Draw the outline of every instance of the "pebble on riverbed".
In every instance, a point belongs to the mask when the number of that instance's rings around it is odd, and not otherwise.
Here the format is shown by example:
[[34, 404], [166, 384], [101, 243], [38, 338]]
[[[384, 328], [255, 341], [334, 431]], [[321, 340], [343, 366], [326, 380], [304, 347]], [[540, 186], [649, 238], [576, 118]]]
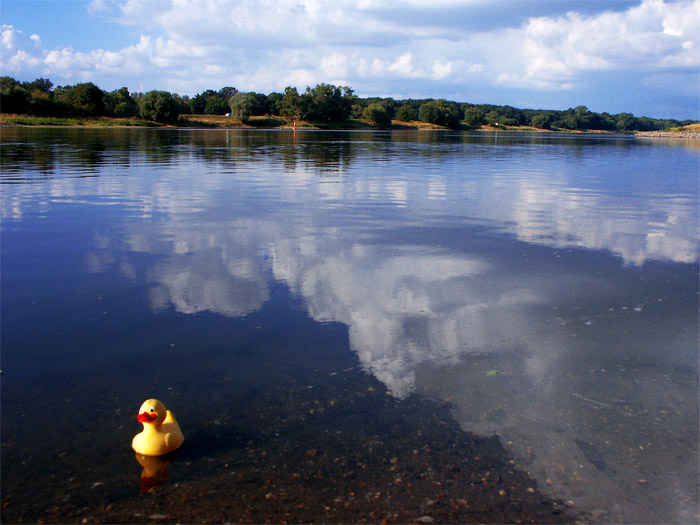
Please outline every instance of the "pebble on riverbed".
[[[361, 388], [363, 403], [329, 401], [341, 399], [346, 385], [337, 376], [332, 383], [294, 393], [292, 404], [259, 394], [241, 421], [225, 415], [199, 430], [199, 439], [209, 438], [205, 456], [200, 456], [195, 448], [183, 450], [183, 454], [169, 465], [172, 479], [156, 494], [139, 494], [139, 468], [125, 482], [122, 462], [114, 457], [116, 478], [81, 483], [76, 479], [66, 487], [58, 503], [52, 493], [5, 493], [3, 499], [13, 503], [2, 511], [6, 522], [28, 521], [79, 522], [87, 516], [90, 523], [193, 522], [259, 523], [264, 522], [385, 523], [565, 523], [574, 521], [571, 508], [542, 496], [526, 473], [517, 469], [497, 438], [482, 438], [463, 432], [451, 416], [449, 405], [436, 405], [416, 396], [399, 402], [380, 389]], [[80, 467], [78, 455], [66, 454], [58, 465], [72, 474]], [[85, 490], [94, 485], [87, 507], [76, 508], [71, 502], [84, 500]], [[24, 499], [48, 502], [30, 512]], [[66, 448], [58, 448], [52, 455], [56, 456]]]

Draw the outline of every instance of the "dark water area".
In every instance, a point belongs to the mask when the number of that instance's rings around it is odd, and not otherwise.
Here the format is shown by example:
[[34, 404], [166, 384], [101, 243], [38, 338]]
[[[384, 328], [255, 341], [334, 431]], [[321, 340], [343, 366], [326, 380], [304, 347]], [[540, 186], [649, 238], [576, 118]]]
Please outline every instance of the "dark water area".
[[[398, 523], [517, 522], [686, 523], [699, 521], [698, 273], [700, 143], [663, 143], [618, 136], [505, 133], [2, 129], [0, 186], [2, 522], [106, 523], [177, 522], [389, 522]], [[176, 414], [186, 438], [175, 456], [145, 461], [131, 450], [139, 405], [154, 396]]]

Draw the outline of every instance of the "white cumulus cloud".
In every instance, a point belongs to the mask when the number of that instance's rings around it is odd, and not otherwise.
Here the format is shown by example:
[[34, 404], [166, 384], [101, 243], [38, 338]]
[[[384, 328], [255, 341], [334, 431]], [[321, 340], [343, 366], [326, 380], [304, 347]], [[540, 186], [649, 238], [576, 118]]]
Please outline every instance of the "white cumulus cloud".
[[498, 80], [561, 87], [576, 80], [588, 72], [611, 70], [640, 70], [651, 71], [673, 67], [700, 67], [700, 55], [697, 51], [700, 41], [700, 2], [667, 3], [660, 0], [648, 0], [624, 12], [606, 12], [590, 17], [572, 13], [556, 18], [546, 17], [532, 18], [520, 28], [508, 31], [501, 45], [514, 51], [512, 59], [506, 61], [511, 71], [502, 71]]
[[[107, 90], [123, 86], [165, 89], [187, 94], [225, 85], [264, 92], [279, 91], [289, 84], [302, 88], [322, 82], [345, 83], [364, 96], [456, 96], [466, 100], [476, 92], [509, 89], [509, 93], [584, 89], [592, 74], [611, 72], [634, 72], [635, 86], [648, 87], [643, 78], [673, 72], [696, 78], [700, 60], [700, 0], [641, 0], [627, 9], [571, 3], [575, 10], [564, 14], [559, 7], [546, 16], [532, 6], [529, 18], [527, 4], [515, 7], [508, 2], [499, 8], [477, 0], [448, 0], [432, 3], [429, 8], [417, 0], [395, 0], [388, 2], [337, 0], [168, 0], [93, 0], [86, 8], [93, 17], [135, 35], [133, 44], [110, 50], [106, 42], [87, 51], [77, 52], [70, 43], [53, 49], [43, 48], [41, 36], [24, 34], [21, 27], [2, 26], [2, 71], [28, 81], [38, 76], [78, 81], [88, 78]], [[475, 21], [488, 11], [492, 19], [480, 26]], [[506, 23], [497, 27], [498, 14]], [[535, 8], [548, 4], [534, 1]]]

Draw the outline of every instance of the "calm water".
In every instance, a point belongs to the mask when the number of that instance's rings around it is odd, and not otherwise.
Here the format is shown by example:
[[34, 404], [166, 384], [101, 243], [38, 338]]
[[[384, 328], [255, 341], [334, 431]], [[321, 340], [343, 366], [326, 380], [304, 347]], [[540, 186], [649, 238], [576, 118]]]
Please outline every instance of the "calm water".
[[[170, 468], [169, 490], [200, 482], [202, 493], [270, 482], [237, 477], [231, 452], [285, 440], [301, 456], [288, 455], [287, 471], [324, 452], [323, 434], [347, 445], [355, 434], [432, 433], [430, 411], [446, 409], [465, 435], [496, 436], [517, 469], [527, 472], [543, 495], [567, 502], [569, 510], [612, 522], [694, 522], [698, 520], [698, 276], [700, 144], [665, 143], [610, 136], [494, 133], [215, 131], [2, 129], [2, 488], [5, 519], [37, 521], [56, 508], [94, 519], [138, 490], [139, 467], [130, 451], [130, 439], [140, 428], [134, 416], [144, 398], [158, 397], [177, 414], [187, 441]], [[395, 418], [403, 410], [423, 419]], [[324, 486], [341, 482], [326, 475]], [[397, 460], [376, 470], [396, 468]]]

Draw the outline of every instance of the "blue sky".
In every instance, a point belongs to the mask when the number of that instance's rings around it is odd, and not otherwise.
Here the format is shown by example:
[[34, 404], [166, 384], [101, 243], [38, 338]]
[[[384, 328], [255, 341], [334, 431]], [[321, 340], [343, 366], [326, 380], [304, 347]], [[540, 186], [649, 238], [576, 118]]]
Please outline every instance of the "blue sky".
[[560, 109], [584, 105], [597, 112], [626, 112], [659, 118], [700, 119], [700, 0], [256, 0], [0, 0], [1, 47], [0, 73], [23, 81], [43, 77], [61, 86], [90, 80], [107, 91], [126, 86], [131, 92], [162, 89], [187, 95], [226, 86], [268, 94], [291, 85], [302, 89], [323, 82], [352, 87], [358, 95], [403, 98], [445, 98], [462, 102], [506, 104], [518, 107]]

